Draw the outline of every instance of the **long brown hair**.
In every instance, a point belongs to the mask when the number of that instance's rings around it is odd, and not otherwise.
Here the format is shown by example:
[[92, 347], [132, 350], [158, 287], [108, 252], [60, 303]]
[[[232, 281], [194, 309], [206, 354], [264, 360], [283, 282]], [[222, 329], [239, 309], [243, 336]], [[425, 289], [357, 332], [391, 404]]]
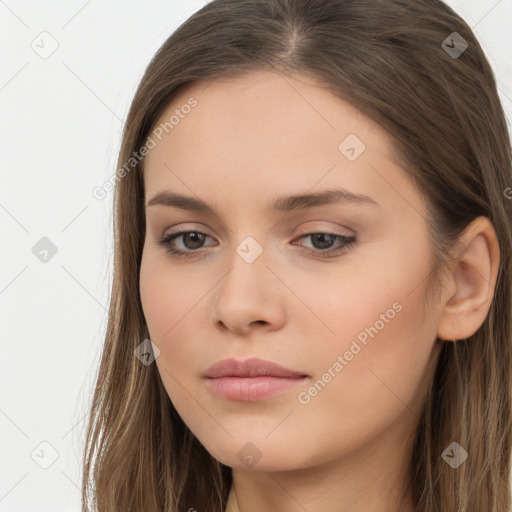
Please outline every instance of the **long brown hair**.
[[[223, 512], [232, 480], [231, 469], [215, 460], [182, 421], [167, 395], [155, 364], [141, 365], [133, 350], [149, 337], [139, 297], [139, 272], [145, 233], [143, 158], [134, 158], [147, 143], [156, 123], [180, 86], [193, 82], [260, 71], [310, 76], [372, 118], [393, 137], [397, 157], [429, 203], [428, 221], [435, 257], [432, 275], [434, 285], [460, 233], [477, 216], [489, 217], [498, 236], [501, 258], [493, 300], [483, 325], [467, 340], [443, 344], [416, 434], [410, 475], [417, 512], [510, 512], [512, 301], [512, 199], [504, 192], [512, 187], [511, 143], [493, 72], [470, 27], [441, 0], [213, 0], [176, 29], [151, 60], [136, 92], [126, 122], [119, 158], [114, 199], [114, 273], [106, 336], [90, 413], [84, 455], [82, 498], [83, 510], [164, 512], [190, 510]], [[446, 465], [440, 454], [455, 440], [470, 454], [465, 463], [455, 470]]]

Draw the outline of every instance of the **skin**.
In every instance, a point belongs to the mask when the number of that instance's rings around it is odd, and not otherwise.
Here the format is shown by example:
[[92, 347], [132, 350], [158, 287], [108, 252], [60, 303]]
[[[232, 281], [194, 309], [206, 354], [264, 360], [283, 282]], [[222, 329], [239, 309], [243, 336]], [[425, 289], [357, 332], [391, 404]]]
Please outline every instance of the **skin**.
[[[482, 325], [490, 307], [499, 263], [499, 248], [494, 230], [487, 218], [476, 218], [461, 238], [461, 253], [443, 278], [443, 289], [427, 309], [426, 302], [431, 244], [425, 219], [427, 205], [402, 168], [393, 159], [391, 138], [377, 123], [309, 78], [260, 72], [242, 77], [197, 82], [180, 91], [160, 119], [162, 123], [192, 96], [199, 102], [146, 156], [144, 178], [146, 202], [163, 189], [202, 199], [215, 208], [215, 215], [155, 204], [146, 208], [146, 235], [140, 274], [140, 294], [151, 339], [161, 352], [155, 362], [170, 398], [186, 424], [214, 458], [233, 468], [234, 486], [231, 490], [227, 510], [335, 512], [414, 511], [409, 491], [400, 509], [396, 503], [408, 484], [407, 471], [415, 431], [442, 342], [469, 337]], [[231, 356], [243, 360], [255, 356], [310, 375], [309, 383], [257, 402], [232, 401], [212, 395], [201, 376], [213, 363]], [[371, 196], [379, 205], [338, 203], [285, 214], [266, 211], [267, 203], [279, 196], [337, 188]], [[306, 405], [297, 397], [325, 374], [365, 328], [373, 326], [396, 302], [402, 307], [367, 343]], [[328, 232], [356, 237], [356, 244], [333, 257], [318, 256], [326, 246], [305, 234]], [[187, 259], [174, 256], [156, 243], [163, 235], [184, 230], [206, 233], [203, 244], [183, 236], [173, 241], [176, 248], [196, 253]], [[337, 147], [350, 134], [355, 134], [367, 147], [355, 161], [349, 161]], [[264, 251], [250, 264], [235, 251], [248, 235], [254, 238]], [[250, 441], [262, 457], [250, 467], [236, 455]], [[329, 248], [343, 247], [335, 238]]]

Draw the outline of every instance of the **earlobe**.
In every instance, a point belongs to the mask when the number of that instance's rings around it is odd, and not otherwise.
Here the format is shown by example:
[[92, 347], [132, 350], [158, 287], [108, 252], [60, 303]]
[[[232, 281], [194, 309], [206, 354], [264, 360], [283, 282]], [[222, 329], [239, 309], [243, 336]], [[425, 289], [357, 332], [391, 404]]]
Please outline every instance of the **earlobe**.
[[442, 308], [438, 325], [437, 338], [444, 340], [464, 339], [471, 336], [478, 330], [485, 320], [490, 308], [494, 294], [500, 259], [499, 243], [493, 226], [489, 219], [481, 216], [477, 218], [468, 226], [459, 239], [457, 258], [448, 277], [449, 281], [450, 296]]

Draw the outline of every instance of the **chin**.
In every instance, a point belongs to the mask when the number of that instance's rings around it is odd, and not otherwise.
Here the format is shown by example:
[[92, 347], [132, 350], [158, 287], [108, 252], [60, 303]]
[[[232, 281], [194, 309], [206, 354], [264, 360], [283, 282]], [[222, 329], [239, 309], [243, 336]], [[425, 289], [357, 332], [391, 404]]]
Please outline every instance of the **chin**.
[[257, 440], [255, 441], [239, 440], [231, 438], [226, 440], [225, 446], [215, 442], [215, 449], [211, 449], [210, 444], [204, 444], [207, 451], [217, 460], [223, 464], [237, 470], [244, 471], [263, 471], [268, 472], [294, 470], [305, 467], [305, 460], [298, 454], [296, 449], [284, 448], [282, 442], [276, 438], [274, 443], [267, 440]]

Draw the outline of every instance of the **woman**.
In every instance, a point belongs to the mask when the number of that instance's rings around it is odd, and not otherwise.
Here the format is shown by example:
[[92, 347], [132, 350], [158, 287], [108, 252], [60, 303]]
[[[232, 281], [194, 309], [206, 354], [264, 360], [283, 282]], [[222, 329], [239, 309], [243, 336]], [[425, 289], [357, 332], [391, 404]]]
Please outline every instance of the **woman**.
[[153, 57], [134, 97], [123, 137], [115, 195], [115, 270], [107, 333], [91, 411], [84, 461], [83, 504], [97, 511], [313, 511], [510, 512], [510, 430], [512, 204], [507, 193], [512, 185], [510, 138], [492, 70], [470, 27], [440, 0], [213, 0], [179, 27]]

